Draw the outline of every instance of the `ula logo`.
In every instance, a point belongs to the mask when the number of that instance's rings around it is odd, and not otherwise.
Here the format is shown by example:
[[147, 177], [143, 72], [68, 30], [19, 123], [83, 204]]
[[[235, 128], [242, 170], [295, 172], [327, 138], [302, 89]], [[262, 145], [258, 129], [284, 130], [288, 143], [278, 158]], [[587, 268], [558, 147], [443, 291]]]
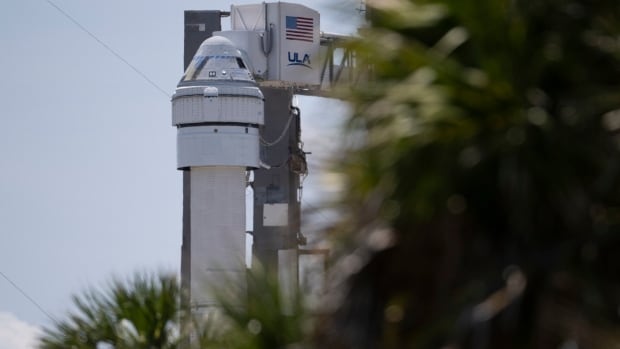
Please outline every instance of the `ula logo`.
[[289, 62], [288, 66], [303, 66], [312, 69], [310, 65], [311, 63], [309, 54], [305, 53], [301, 59], [300, 58], [299, 59], [300, 55], [298, 52], [290, 52], [289, 50], [288, 55], [288, 60]]

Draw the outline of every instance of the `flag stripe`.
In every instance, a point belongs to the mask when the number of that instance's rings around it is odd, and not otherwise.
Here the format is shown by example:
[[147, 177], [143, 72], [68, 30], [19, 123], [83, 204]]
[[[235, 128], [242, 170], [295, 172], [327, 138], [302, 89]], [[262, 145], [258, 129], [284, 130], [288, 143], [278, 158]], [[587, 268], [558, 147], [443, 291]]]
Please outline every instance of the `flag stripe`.
[[311, 43], [314, 41], [310, 39], [293, 38], [286, 38], [289, 40], [293, 40], [307, 42]]
[[295, 40], [309, 42], [314, 42], [314, 19], [312, 18], [304, 17], [286, 16], [286, 23], [285, 38], [288, 40]]
[[311, 36], [295, 34], [288, 34], [287, 33], [286, 38], [291, 39], [299, 38], [303, 38], [311, 40], [314, 38]]
[[314, 33], [305, 31], [297, 30], [288, 30], [287, 33], [298, 34], [302, 34], [307, 35], [311, 37], [314, 35], [312, 34]]
[[312, 39], [314, 38], [310, 35], [299, 34], [293, 33], [287, 33], [287, 37], [294, 37], [303, 38]]

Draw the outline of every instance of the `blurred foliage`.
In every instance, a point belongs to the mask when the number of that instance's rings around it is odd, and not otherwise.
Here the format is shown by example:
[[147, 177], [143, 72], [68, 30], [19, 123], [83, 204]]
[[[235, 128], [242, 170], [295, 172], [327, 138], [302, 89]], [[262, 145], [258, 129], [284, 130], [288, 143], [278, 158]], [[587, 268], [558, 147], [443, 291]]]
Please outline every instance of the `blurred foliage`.
[[247, 284], [249, 296], [240, 304], [227, 293], [225, 288], [218, 291], [221, 307], [217, 312], [208, 314], [206, 319], [198, 322], [200, 348], [268, 349], [277, 348], [299, 349], [306, 348], [311, 324], [305, 316], [300, 297], [284, 297], [278, 284], [277, 276], [267, 272], [255, 260], [253, 270], [248, 273]]
[[106, 291], [91, 289], [73, 298], [74, 310], [64, 319], [55, 322], [52, 327], [45, 329], [41, 340], [40, 349], [81, 349], [108, 348], [123, 349], [136, 348], [153, 349], [176, 348], [179, 338], [178, 324], [180, 292], [175, 275], [160, 274], [156, 275], [143, 273], [135, 275], [126, 281], [116, 279], [109, 284]]
[[299, 298], [283, 297], [276, 278], [255, 266], [254, 271], [248, 273], [247, 284], [249, 295], [240, 303], [236, 292], [229, 292], [236, 286], [223, 281], [220, 288], [210, 285], [204, 285], [217, 293], [221, 306], [191, 313], [186, 311], [183, 294], [175, 276], [166, 274], [136, 274], [126, 281], [115, 280], [102, 290], [91, 289], [73, 297], [74, 311], [69, 313], [66, 319], [58, 321], [45, 330], [40, 342], [40, 349], [127, 349], [204, 348], [267, 349], [280, 348], [301, 349], [308, 340], [311, 323], [305, 318]]
[[338, 259], [332, 272], [334, 286], [326, 302], [330, 307], [320, 330], [319, 347], [340, 348], [608, 348], [620, 345], [620, 239], [618, 222], [620, 217], [620, 159], [618, 131], [620, 127], [620, 5], [618, 1], [526, 0], [378, 0], [368, 2], [369, 26], [350, 47], [356, 51], [359, 67], [369, 67], [370, 81], [340, 90], [354, 110], [348, 122], [347, 149], [339, 159], [338, 169], [345, 183], [341, 223], [332, 230]]

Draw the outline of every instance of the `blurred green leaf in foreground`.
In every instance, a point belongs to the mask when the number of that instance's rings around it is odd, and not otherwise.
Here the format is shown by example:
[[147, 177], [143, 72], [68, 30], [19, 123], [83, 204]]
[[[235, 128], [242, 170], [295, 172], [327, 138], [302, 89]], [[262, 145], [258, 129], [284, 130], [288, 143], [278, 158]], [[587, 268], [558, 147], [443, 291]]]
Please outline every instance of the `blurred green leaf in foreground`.
[[347, 149], [337, 161], [345, 188], [341, 202], [342, 220], [332, 231], [339, 260], [332, 271], [334, 285], [327, 300], [331, 307], [320, 332], [321, 348], [611, 348], [620, 346], [620, 137], [620, 1], [526, 0], [380, 0], [368, 1], [370, 25], [353, 44], [361, 66], [370, 66], [372, 81], [340, 91], [354, 109], [348, 124]]
[[103, 292], [94, 288], [73, 297], [74, 310], [69, 313], [66, 319], [59, 320], [51, 327], [44, 330], [40, 348], [45, 349], [93, 349], [97, 348], [130, 349], [156, 349], [176, 348], [181, 337], [179, 332], [180, 298], [180, 291], [175, 275], [138, 273], [126, 280], [114, 279]]
[[283, 297], [277, 283], [277, 278], [265, 273], [259, 267], [247, 274], [249, 296], [240, 304], [238, 299], [232, 300], [231, 287], [238, 287], [223, 281], [219, 287], [204, 285], [219, 294], [221, 306], [209, 308], [206, 312], [191, 313], [183, 307], [184, 297], [175, 275], [163, 274], [136, 273], [125, 281], [116, 279], [100, 290], [93, 288], [73, 298], [74, 310], [64, 319], [58, 321], [45, 330], [40, 342], [40, 349], [162, 349], [181, 348], [192, 349], [227, 348], [242, 349], [303, 348], [310, 342], [312, 325], [305, 316], [298, 298], [288, 299]]

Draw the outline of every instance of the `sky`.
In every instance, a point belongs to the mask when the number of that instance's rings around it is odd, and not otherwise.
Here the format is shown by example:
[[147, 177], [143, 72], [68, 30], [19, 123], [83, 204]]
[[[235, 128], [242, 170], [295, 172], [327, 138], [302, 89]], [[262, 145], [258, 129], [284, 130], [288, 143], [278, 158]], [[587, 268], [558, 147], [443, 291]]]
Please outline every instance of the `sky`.
[[[176, 170], [176, 131], [171, 125], [170, 98], [183, 71], [183, 10], [229, 10], [231, 4], [252, 4], [261, 1], [193, 1], [112, 0], [104, 1], [67, 0], [6, 0], [0, 12], [0, 111], [2, 123], [0, 130], [0, 296], [0, 349], [31, 348], [41, 328], [51, 324], [50, 317], [62, 317], [70, 307], [72, 295], [92, 286], [101, 286], [113, 276], [128, 276], [137, 271], [164, 270], [178, 272], [180, 261], [182, 194], [181, 173]], [[329, 191], [321, 174], [321, 161], [335, 151], [339, 125], [348, 109], [339, 101], [313, 97], [298, 97], [297, 102], [302, 111], [302, 136], [306, 151], [311, 151], [309, 176], [302, 206], [317, 206]], [[353, 34], [362, 16], [355, 10], [360, 1], [292, 1], [317, 9], [321, 14], [321, 31]], [[153, 86], [102, 45], [98, 39], [139, 70], [166, 93]], [[97, 38], [93, 38], [64, 16], [50, 1], [68, 14]]]

